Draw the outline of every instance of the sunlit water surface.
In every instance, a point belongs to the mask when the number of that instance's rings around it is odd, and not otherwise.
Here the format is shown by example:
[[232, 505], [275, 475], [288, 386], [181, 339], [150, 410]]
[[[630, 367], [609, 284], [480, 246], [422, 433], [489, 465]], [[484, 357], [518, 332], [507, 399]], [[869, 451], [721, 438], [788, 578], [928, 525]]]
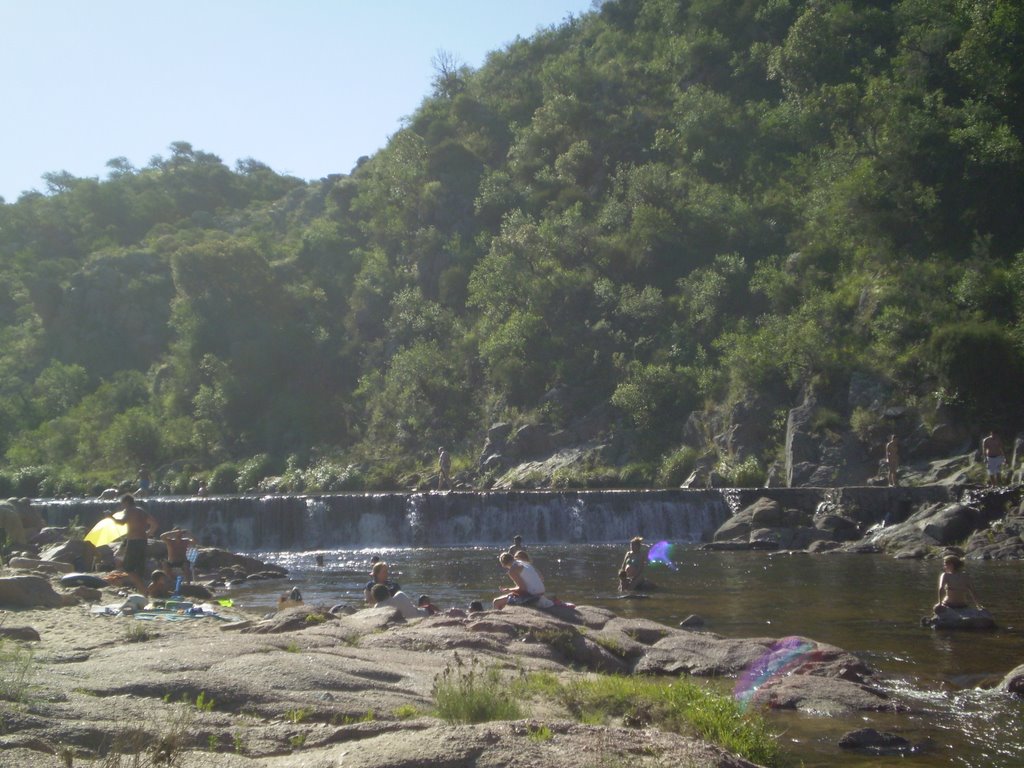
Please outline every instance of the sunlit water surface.
[[[617, 595], [615, 574], [626, 548], [603, 545], [529, 547], [532, 560], [544, 576], [549, 593], [569, 602], [605, 607], [623, 616], [641, 617], [674, 626], [693, 613], [704, 618], [708, 630], [727, 637], [777, 637], [800, 635], [833, 644], [857, 654], [885, 676], [890, 692], [914, 711], [897, 715], [866, 713], [843, 719], [786, 713], [772, 715], [783, 742], [809, 768], [829, 766], [969, 766], [973, 768], [1016, 768], [1024, 765], [1024, 703], [988, 688], [1024, 660], [1024, 564], [1017, 562], [969, 562], [968, 569], [980, 599], [995, 615], [1001, 628], [990, 632], [944, 632], [921, 628], [919, 621], [935, 601], [939, 562], [898, 560], [878, 555], [778, 555], [738, 552], [714, 553], [678, 546], [670, 547], [671, 565], [652, 563], [648, 572], [659, 588], [646, 599], [624, 600]], [[281, 593], [297, 585], [308, 604], [360, 604], [373, 553], [391, 563], [392, 576], [411, 597], [428, 593], [437, 607], [466, 606], [471, 600], [489, 601], [507, 581], [494, 548], [335, 549], [316, 552], [263, 552], [251, 554], [289, 569], [290, 580], [258, 583], [233, 590], [232, 597], [242, 606], [272, 609]], [[868, 726], [895, 733], [922, 747], [921, 753], [904, 758], [867, 757], [843, 753], [835, 745], [843, 732]], [[317, 555], [323, 555], [323, 567], [316, 566]]]

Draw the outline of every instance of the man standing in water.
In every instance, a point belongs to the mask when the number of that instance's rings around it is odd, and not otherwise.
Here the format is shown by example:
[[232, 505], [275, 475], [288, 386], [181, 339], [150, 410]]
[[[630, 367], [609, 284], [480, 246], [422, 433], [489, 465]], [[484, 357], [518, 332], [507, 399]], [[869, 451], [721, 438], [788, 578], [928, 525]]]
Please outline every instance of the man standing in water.
[[992, 431], [982, 442], [982, 450], [988, 475], [988, 485], [992, 486], [1001, 484], [1001, 471], [1005, 461], [1004, 448], [998, 436]]
[[895, 487], [898, 483], [898, 471], [900, 462], [899, 445], [897, 437], [894, 433], [885, 447], [885, 451], [887, 464], [889, 485]]
[[[120, 498], [123, 506], [120, 519], [127, 527], [123, 568], [138, 591], [144, 594], [146, 590], [145, 580], [148, 539], [156, 534], [159, 526], [155, 518], [148, 512], [136, 506], [134, 497], [129, 493]], [[118, 519], [116, 513], [113, 519]]]
[[438, 447], [438, 491], [442, 490], [442, 483], [450, 490], [451, 488], [450, 476], [451, 466], [451, 460], [450, 456], [444, 447]]

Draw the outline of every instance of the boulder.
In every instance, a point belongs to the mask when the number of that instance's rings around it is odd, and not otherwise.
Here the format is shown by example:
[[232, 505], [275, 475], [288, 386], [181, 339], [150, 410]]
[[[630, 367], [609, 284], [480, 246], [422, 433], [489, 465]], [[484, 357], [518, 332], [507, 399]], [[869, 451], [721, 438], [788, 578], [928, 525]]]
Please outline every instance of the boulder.
[[967, 608], [958, 609], [943, 607], [940, 611], [927, 617], [922, 617], [921, 625], [935, 629], [992, 629], [996, 627], [995, 619], [989, 611], [983, 609]]
[[217, 548], [200, 548], [194, 568], [204, 571], [214, 571], [229, 570], [246, 575], [262, 572], [273, 572], [279, 575], [287, 575], [287, 569], [271, 564], [266, 564], [254, 558]]
[[40, 552], [39, 559], [45, 561], [52, 561], [72, 564], [78, 571], [87, 571], [92, 569], [95, 555], [95, 548], [93, 543], [78, 539], [71, 539], [47, 547]]
[[62, 595], [55, 592], [49, 581], [39, 576], [25, 575], [0, 578], [0, 607], [32, 608], [41, 607], [48, 608], [61, 607], [77, 604], [77, 599], [70, 595]]
[[859, 751], [874, 755], [899, 756], [911, 754], [914, 750], [913, 746], [908, 740], [895, 734], [880, 732], [873, 728], [863, 728], [844, 734], [838, 742], [840, 748]]
[[978, 511], [962, 504], [956, 503], [944, 506], [930, 514], [927, 519], [919, 521], [919, 526], [923, 532], [943, 545], [951, 544], [962, 541], [971, 533], [977, 529], [982, 523]]

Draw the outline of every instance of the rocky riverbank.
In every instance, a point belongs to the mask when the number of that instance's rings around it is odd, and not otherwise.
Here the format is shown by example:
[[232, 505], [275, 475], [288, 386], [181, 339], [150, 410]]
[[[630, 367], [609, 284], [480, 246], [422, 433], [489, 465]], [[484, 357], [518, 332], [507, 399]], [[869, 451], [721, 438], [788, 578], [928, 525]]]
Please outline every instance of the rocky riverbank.
[[[858, 658], [840, 649], [804, 638], [731, 638], [620, 617], [607, 610], [584, 606], [547, 611], [518, 607], [460, 617], [439, 615], [408, 621], [389, 609], [366, 609], [334, 615], [322, 607], [303, 605], [280, 612], [268, 621], [227, 607], [222, 618], [95, 614], [93, 606], [121, 600], [108, 588], [92, 603], [55, 584], [56, 607], [3, 612], [0, 627], [11, 637], [33, 638], [4, 641], [4, 701], [0, 701], [0, 766], [124, 765], [110, 755], [141, 752], [146, 765], [208, 766], [421, 765], [533, 766], [656, 765], [746, 766], [753, 764], [697, 738], [657, 730], [637, 720], [581, 725], [558, 700], [538, 697], [524, 703], [528, 719], [451, 726], [436, 717], [433, 691], [438, 675], [472, 667], [499, 669], [506, 679], [541, 670], [565, 681], [593, 673], [736, 678], [760, 662], [764, 680], [753, 695], [753, 705], [838, 718], [871, 711], [902, 712], [910, 706], [893, 698], [877, 675]], [[32, 653], [22, 681], [13, 677], [25, 652]], [[0, 581], [43, 578], [35, 575], [5, 576]]]

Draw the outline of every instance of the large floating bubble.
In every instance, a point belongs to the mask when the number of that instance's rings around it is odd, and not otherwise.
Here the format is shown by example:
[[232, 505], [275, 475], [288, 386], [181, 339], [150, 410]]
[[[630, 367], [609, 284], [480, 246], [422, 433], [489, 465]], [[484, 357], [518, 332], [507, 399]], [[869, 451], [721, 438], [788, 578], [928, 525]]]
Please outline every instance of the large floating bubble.
[[733, 697], [743, 706], [748, 705], [762, 687], [772, 680], [784, 677], [805, 663], [812, 660], [817, 651], [817, 646], [807, 639], [795, 636], [789, 636], [779, 640], [771, 646], [765, 654], [750, 665], [741, 675], [734, 688]]
[[648, 553], [648, 562], [652, 564], [657, 564], [664, 565], [673, 570], [677, 569], [673, 556], [675, 545], [667, 541], [660, 541], [650, 546]]

